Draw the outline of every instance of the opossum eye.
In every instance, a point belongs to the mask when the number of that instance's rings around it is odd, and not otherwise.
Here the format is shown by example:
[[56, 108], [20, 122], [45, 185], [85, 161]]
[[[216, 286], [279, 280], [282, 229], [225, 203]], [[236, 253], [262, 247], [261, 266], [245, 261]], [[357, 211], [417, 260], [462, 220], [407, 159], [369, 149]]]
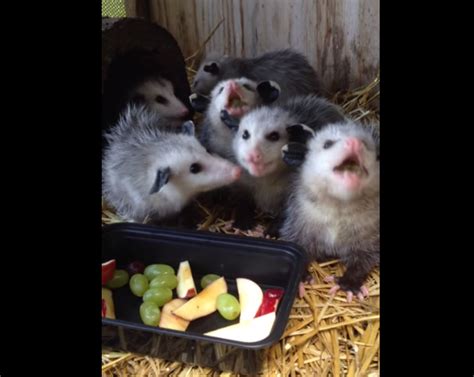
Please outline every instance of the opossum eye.
[[273, 132], [269, 134], [266, 137], [267, 140], [274, 142], [279, 140], [280, 138], [280, 136], [278, 132]]
[[158, 95], [155, 97], [155, 101], [158, 103], [166, 105], [169, 101], [164, 97], [160, 95]]
[[245, 140], [249, 139], [250, 135], [247, 130], [244, 130], [243, 135], [242, 133], [242, 138]]
[[225, 87], [221, 87], [218, 92], [218, 94], [221, 94], [224, 88]]
[[250, 91], [255, 92], [255, 88], [254, 90], [249, 84], [243, 84], [242, 86], [246, 89]]
[[333, 140], [329, 140], [325, 141], [325, 142], [323, 146], [324, 149], [328, 149], [333, 146], [334, 142]]
[[196, 174], [200, 172], [202, 169], [201, 165], [198, 163], [194, 163], [190, 165], [190, 171], [192, 174]]

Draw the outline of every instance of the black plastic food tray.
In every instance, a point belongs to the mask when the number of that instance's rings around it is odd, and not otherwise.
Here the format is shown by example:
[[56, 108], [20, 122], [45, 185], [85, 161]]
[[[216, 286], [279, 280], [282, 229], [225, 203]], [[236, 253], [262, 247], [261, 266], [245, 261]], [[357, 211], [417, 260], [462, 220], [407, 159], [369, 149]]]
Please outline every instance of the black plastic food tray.
[[[228, 355], [231, 349], [256, 351], [278, 342], [285, 329], [291, 309], [306, 263], [305, 252], [295, 244], [258, 238], [225, 235], [208, 232], [170, 229], [138, 224], [122, 224], [104, 225], [102, 237], [102, 262], [116, 258], [117, 268], [123, 268], [131, 261], [140, 260], [146, 265], [154, 263], [170, 264], [176, 271], [181, 261], [188, 260], [190, 264], [197, 289], [200, 291], [200, 278], [206, 274], [212, 273], [224, 276], [230, 293], [238, 297], [235, 281], [239, 276], [254, 280], [263, 290], [273, 287], [283, 288], [285, 293], [278, 306], [276, 320], [270, 335], [261, 341], [250, 343], [241, 342], [205, 336], [202, 333], [238, 322], [225, 320], [216, 312], [209, 316], [192, 321], [186, 332], [170, 330], [147, 326], [142, 323], [139, 316], [139, 306], [143, 300], [131, 294], [128, 285], [119, 289], [113, 290], [116, 320], [102, 318], [102, 344], [129, 352], [134, 352], [169, 359], [209, 366], [224, 365], [222, 355], [212, 355], [207, 351], [206, 346], [218, 344], [224, 345]], [[247, 353], [247, 364], [242, 372], [252, 372], [251, 361]]]

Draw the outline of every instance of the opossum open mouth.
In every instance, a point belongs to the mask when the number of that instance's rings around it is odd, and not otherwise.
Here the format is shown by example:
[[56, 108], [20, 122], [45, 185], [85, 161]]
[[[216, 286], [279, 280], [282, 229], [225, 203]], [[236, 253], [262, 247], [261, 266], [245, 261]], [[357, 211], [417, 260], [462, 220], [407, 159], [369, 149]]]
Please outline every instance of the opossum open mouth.
[[333, 169], [333, 171], [340, 173], [346, 172], [355, 174], [359, 176], [365, 175], [369, 175], [366, 169], [362, 164], [358, 156], [354, 155], [350, 155], [345, 158], [342, 162]]
[[233, 117], [239, 117], [243, 116], [246, 112], [248, 112], [250, 108], [248, 104], [243, 100], [239, 93], [232, 91], [229, 96], [225, 108], [229, 114]]

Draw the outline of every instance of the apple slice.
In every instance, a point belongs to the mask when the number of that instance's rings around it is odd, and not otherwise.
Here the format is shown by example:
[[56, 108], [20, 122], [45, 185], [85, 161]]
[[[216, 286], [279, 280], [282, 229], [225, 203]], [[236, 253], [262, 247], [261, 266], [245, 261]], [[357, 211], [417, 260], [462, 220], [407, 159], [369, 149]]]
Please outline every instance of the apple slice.
[[188, 261], [184, 261], [180, 263], [178, 270], [177, 275], [178, 284], [176, 289], [177, 291], [177, 296], [180, 298], [190, 298], [196, 296], [197, 292], [193, 278], [191, 269]]
[[102, 317], [113, 319], [116, 319], [115, 315], [113, 299], [112, 298], [112, 292], [110, 289], [106, 288], [102, 288]]
[[263, 294], [262, 290], [256, 283], [249, 279], [243, 278], [237, 278], [236, 280], [239, 297], [240, 306], [241, 306], [240, 322], [246, 321], [254, 318], [258, 310], [262, 303], [263, 299]]
[[280, 300], [284, 293], [284, 289], [273, 288], [267, 289], [264, 293], [262, 303], [255, 316], [258, 317], [271, 312], [276, 312], [277, 307]]
[[108, 281], [112, 279], [114, 272], [116, 268], [116, 263], [115, 258], [104, 263], [102, 263], [102, 285], [105, 285]]
[[184, 319], [190, 321], [211, 314], [217, 310], [216, 304], [217, 298], [220, 294], [227, 293], [227, 285], [223, 276], [213, 282], [209, 285], [197, 295], [172, 312], [174, 314]]
[[186, 303], [187, 301], [183, 299], [174, 299], [163, 306], [161, 313], [161, 319], [160, 317], [159, 327], [175, 330], [185, 331], [187, 328], [190, 322], [184, 319], [173, 314], [172, 312], [180, 307]]
[[244, 342], [256, 342], [264, 339], [269, 336], [276, 318], [276, 312], [272, 312], [261, 316], [248, 320], [212, 331], [205, 333], [204, 335], [220, 338]]

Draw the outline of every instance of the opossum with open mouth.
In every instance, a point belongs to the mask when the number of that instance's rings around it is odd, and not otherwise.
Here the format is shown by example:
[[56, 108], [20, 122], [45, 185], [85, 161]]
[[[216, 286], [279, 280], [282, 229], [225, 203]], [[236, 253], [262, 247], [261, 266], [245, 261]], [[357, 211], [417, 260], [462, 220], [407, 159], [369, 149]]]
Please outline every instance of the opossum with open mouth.
[[252, 194], [256, 207], [263, 211], [277, 216], [277, 220], [267, 232], [273, 236], [277, 235], [278, 225], [280, 212], [287, 194], [294, 170], [283, 161], [282, 154], [282, 149], [287, 143], [302, 142], [325, 125], [329, 123], [343, 121], [345, 117], [339, 107], [322, 98], [315, 95], [297, 97], [282, 105], [264, 106], [254, 109], [243, 117], [238, 126], [238, 130], [233, 140], [233, 149], [237, 162], [246, 170], [239, 184]]
[[203, 144], [211, 153], [215, 153], [223, 157], [231, 160], [235, 160], [232, 148], [232, 141], [240, 118], [254, 108], [261, 105], [273, 103], [278, 97], [280, 90], [278, 84], [270, 81], [266, 81], [258, 83], [254, 81], [244, 78], [225, 80], [219, 83], [212, 92], [210, 102], [206, 112], [200, 139]]
[[103, 174], [103, 195], [106, 201], [116, 209], [118, 214], [129, 221], [143, 222], [147, 218], [154, 222], [177, 215], [196, 195], [233, 183], [240, 178], [241, 169], [228, 161], [218, 157], [210, 155], [194, 136], [194, 124], [190, 120], [183, 124], [181, 133], [162, 131], [164, 119], [144, 106], [129, 105], [118, 122], [106, 135], [109, 145], [104, 152], [102, 168]]
[[282, 92], [278, 102], [281, 103], [294, 96], [314, 93], [321, 94], [321, 85], [318, 77], [315, 71], [309, 63], [305, 56], [298, 52], [292, 49], [284, 49], [266, 53], [254, 58], [238, 58], [226, 56], [219, 56], [215, 54], [210, 54], [201, 64], [193, 81], [192, 88], [193, 92], [203, 95], [208, 95], [220, 81], [234, 78], [245, 77], [251, 80], [258, 81], [273, 81], [279, 84]]
[[[339, 289], [346, 291], [349, 302], [355, 294], [361, 300], [368, 295], [367, 288], [363, 285], [369, 273], [379, 262], [380, 249], [379, 232], [379, 173], [378, 138], [373, 127], [363, 126], [348, 120], [344, 122], [328, 125], [317, 133], [308, 143], [297, 178], [294, 183], [286, 206], [284, 222], [280, 230], [281, 238], [302, 245], [311, 258], [319, 262], [339, 257], [347, 269], [341, 278], [329, 278], [337, 283], [329, 292], [334, 293]], [[286, 147], [283, 153], [291, 153], [291, 148]]]

